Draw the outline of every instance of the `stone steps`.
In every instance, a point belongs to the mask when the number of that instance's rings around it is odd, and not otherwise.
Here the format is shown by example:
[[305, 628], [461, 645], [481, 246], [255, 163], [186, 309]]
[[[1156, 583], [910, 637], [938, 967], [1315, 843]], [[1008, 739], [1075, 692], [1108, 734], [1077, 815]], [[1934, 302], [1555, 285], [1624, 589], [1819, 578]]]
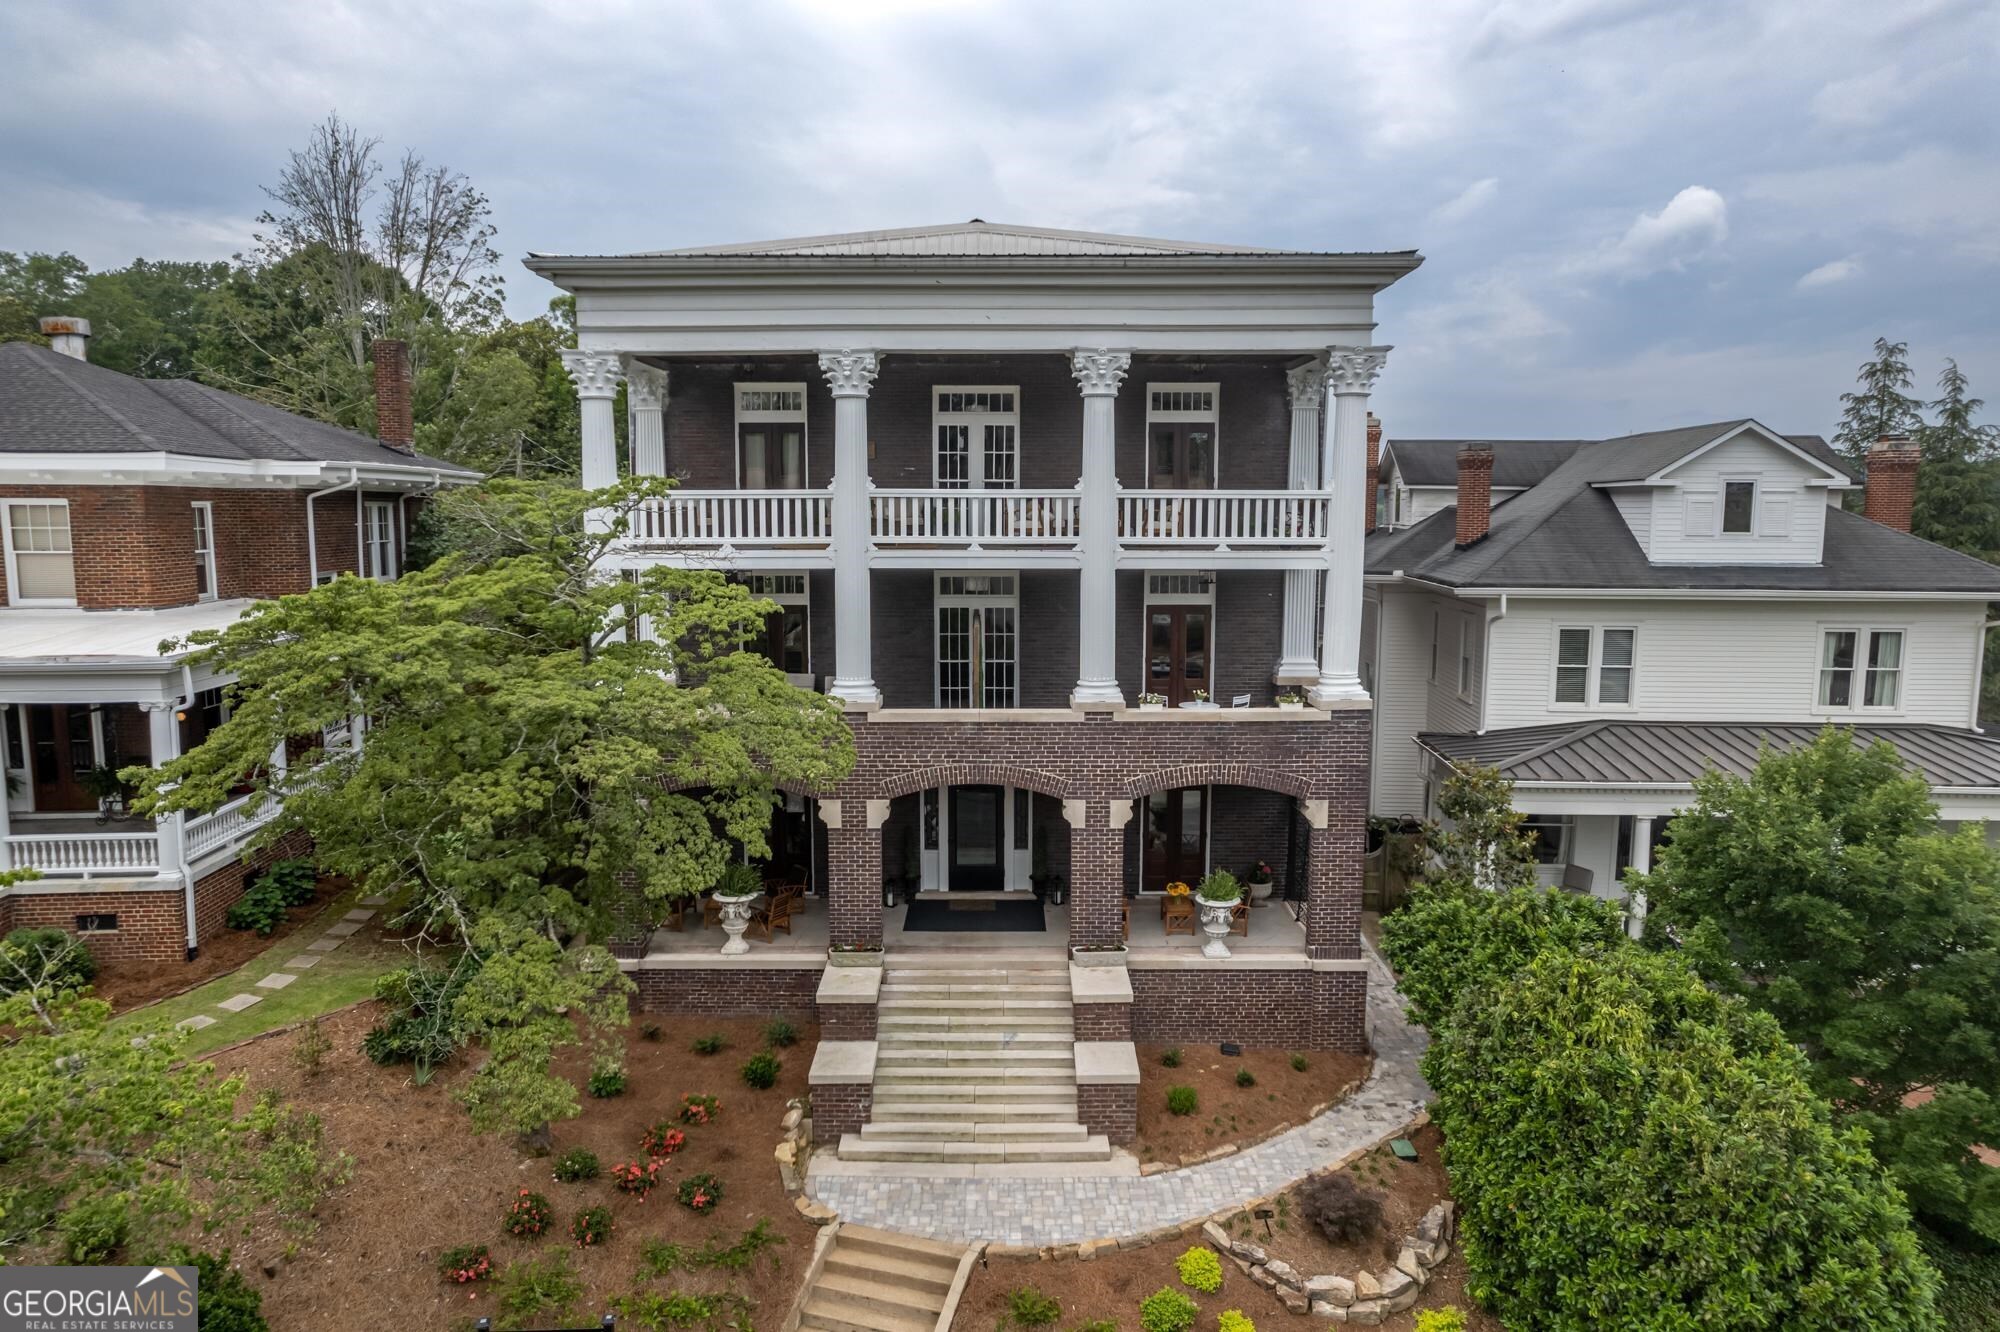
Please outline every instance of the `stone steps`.
[[994, 1080], [975, 1082], [954, 1078], [933, 1080], [917, 1077], [904, 1082], [876, 1083], [874, 1099], [877, 1105], [914, 1101], [937, 1101], [994, 1104], [1047, 1104], [1066, 1103], [1074, 1108], [1077, 1093], [1073, 1078], [1067, 1083], [1050, 1081], [1033, 1082]]
[[1074, 1044], [1072, 1034], [1066, 1030], [1036, 1030], [977, 1028], [969, 1029], [953, 1026], [941, 1029], [897, 1027], [880, 1030], [878, 1034], [878, 1049], [907, 1048], [954, 1048], [973, 1049], [1007, 1045], [1060, 1045], [1066, 1048]]
[[903, 1162], [938, 1162], [956, 1164], [989, 1164], [1091, 1162], [1108, 1160], [1112, 1151], [1104, 1135], [1088, 1135], [1076, 1141], [898, 1140], [871, 1140], [854, 1133], [843, 1136], [837, 1154], [846, 1161]]
[[864, 1141], [1020, 1141], [1075, 1142], [1089, 1137], [1084, 1126], [1074, 1120], [1075, 1110], [1071, 1106], [1067, 1120], [1016, 1118], [1004, 1120], [951, 1118], [887, 1121], [879, 1114], [861, 1129], [860, 1136]]
[[803, 1332], [937, 1332], [966, 1251], [936, 1242], [858, 1226], [842, 1225], [836, 1232], [810, 1290], [806, 1293], [797, 1326]]
[[1047, 1102], [967, 1099], [958, 1101], [927, 1100], [920, 1089], [906, 1089], [902, 1095], [890, 1095], [886, 1089], [874, 1098], [874, 1117], [885, 1121], [912, 1122], [972, 1121], [991, 1124], [1022, 1122], [1062, 1122], [1076, 1120], [1077, 1103], [1074, 1097], [1052, 1099]]

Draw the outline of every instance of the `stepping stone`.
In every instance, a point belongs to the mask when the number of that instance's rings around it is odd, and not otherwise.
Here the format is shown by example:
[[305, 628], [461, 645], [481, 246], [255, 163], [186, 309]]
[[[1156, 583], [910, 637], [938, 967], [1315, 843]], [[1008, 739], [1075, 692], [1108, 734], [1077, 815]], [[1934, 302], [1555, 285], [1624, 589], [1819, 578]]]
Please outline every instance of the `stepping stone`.
[[176, 1028], [191, 1031], [199, 1031], [216, 1024], [217, 1019], [207, 1014], [200, 1014], [181, 1020], [175, 1024]]
[[350, 922], [364, 922], [373, 918], [376, 913], [372, 910], [355, 909], [348, 912], [343, 916], [343, 921]]
[[285, 964], [287, 970], [295, 972], [309, 969], [319, 964], [324, 955], [308, 953], [295, 958]]
[[230, 1012], [239, 1012], [262, 1001], [263, 996], [246, 992], [237, 994], [217, 1003], [218, 1007]]
[[323, 953], [328, 952], [339, 947], [343, 939], [330, 934], [312, 942], [307, 947], [310, 952]]
[[386, 895], [370, 895], [358, 899], [360, 906], [378, 907], [387, 904], [389, 899]]
[[361, 927], [360, 922], [348, 921], [331, 926], [326, 932], [325, 937], [339, 939], [348, 937], [359, 931]]
[[282, 972], [269, 974], [256, 983], [257, 988], [267, 990], [281, 990], [299, 978], [295, 975]]

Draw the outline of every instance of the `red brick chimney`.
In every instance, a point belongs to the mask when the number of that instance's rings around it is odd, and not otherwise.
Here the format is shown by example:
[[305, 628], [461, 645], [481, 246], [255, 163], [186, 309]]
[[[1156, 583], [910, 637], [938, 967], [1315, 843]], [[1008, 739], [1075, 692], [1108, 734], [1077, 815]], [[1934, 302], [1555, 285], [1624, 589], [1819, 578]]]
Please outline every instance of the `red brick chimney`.
[[1494, 458], [1492, 448], [1482, 445], [1467, 445], [1460, 448], [1457, 455], [1456, 546], [1462, 549], [1477, 543], [1489, 534], [1491, 511], [1491, 487]]
[[1367, 456], [1366, 491], [1364, 499], [1365, 511], [1365, 532], [1371, 533], [1376, 529], [1378, 521], [1378, 469], [1380, 464], [1382, 433], [1381, 421], [1371, 411], [1367, 416], [1366, 440]]
[[401, 340], [377, 339], [372, 343], [373, 379], [377, 413], [377, 438], [384, 446], [404, 454], [414, 455], [414, 434], [410, 364], [407, 343]]
[[1908, 435], [1882, 435], [1870, 448], [1865, 475], [1864, 516], [1876, 522], [1907, 533], [1911, 529], [1916, 481], [1921, 452]]

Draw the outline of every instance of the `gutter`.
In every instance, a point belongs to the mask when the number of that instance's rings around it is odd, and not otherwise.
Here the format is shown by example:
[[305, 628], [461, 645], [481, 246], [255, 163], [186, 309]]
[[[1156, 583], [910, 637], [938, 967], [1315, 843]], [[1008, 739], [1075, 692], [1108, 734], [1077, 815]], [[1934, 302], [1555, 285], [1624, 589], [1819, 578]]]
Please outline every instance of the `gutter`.
[[1499, 594], [1497, 611], [1489, 604], [1485, 615], [1482, 648], [1479, 707], [1479, 719], [1476, 734], [1483, 735], [1488, 732], [1489, 726], [1491, 663], [1493, 626], [1506, 617], [1508, 610], [1508, 594], [1504, 592]]
[[[350, 489], [358, 490], [360, 477], [360, 467], [352, 467], [348, 481], [325, 490], [315, 490], [306, 497], [306, 520], [309, 551], [309, 587], [319, 586], [319, 577], [314, 502], [322, 496]], [[357, 568], [359, 564], [360, 548], [357, 543]], [[357, 527], [357, 542], [361, 534]]]
[[[174, 816], [179, 819], [180, 873], [183, 883], [183, 897], [185, 928], [185, 959], [192, 962], [198, 955], [197, 910], [195, 882], [192, 872], [192, 863], [187, 854], [186, 827], [186, 815], [182, 813]], [[177, 728], [181, 711], [192, 706], [194, 693], [191, 668], [184, 660], [181, 666], [183, 689], [180, 702], [175, 706], [173, 720]], [[179, 749], [177, 729], [175, 749]]]

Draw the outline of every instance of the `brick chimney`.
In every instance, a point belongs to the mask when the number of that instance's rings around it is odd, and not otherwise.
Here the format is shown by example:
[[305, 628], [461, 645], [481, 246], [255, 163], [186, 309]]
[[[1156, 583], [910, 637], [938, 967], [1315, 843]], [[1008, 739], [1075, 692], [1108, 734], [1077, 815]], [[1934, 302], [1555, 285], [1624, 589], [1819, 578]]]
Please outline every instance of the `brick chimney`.
[[1372, 533], [1378, 525], [1378, 471], [1381, 457], [1382, 423], [1371, 411], [1367, 416], [1366, 440], [1367, 460], [1365, 507], [1365, 532]]
[[407, 343], [401, 340], [377, 339], [372, 343], [373, 379], [377, 413], [377, 438], [385, 447], [407, 455], [414, 455], [414, 435], [410, 364]]
[[1865, 475], [1864, 516], [1876, 522], [1906, 533], [1911, 529], [1916, 481], [1920, 458], [1920, 450], [1908, 435], [1883, 435], [1870, 447]]
[[1494, 458], [1493, 449], [1484, 445], [1467, 445], [1460, 448], [1457, 454], [1456, 547], [1463, 549], [1483, 540], [1489, 534], [1491, 511], [1491, 487]]
[[92, 332], [88, 319], [66, 316], [41, 317], [38, 322], [40, 331], [49, 340], [52, 351], [82, 361], [87, 361], [87, 342]]

